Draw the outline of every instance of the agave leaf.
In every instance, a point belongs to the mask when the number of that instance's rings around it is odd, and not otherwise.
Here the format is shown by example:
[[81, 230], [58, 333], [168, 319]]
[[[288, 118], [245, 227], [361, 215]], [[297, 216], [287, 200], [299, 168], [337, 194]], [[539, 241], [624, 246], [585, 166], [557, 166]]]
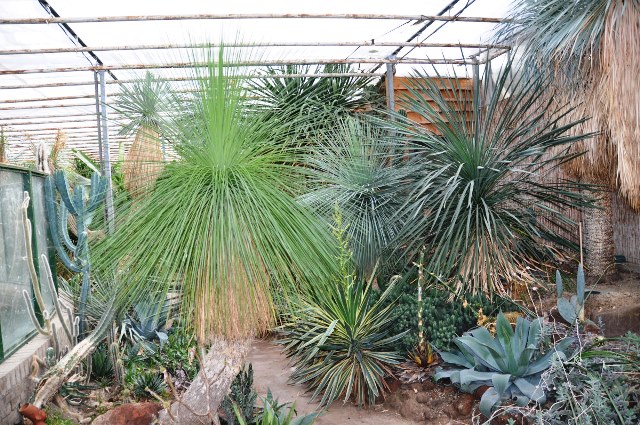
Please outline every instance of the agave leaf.
[[495, 374], [494, 372], [483, 372], [477, 371], [473, 369], [465, 369], [460, 371], [460, 385], [466, 386], [473, 382], [483, 381], [488, 385], [492, 384], [492, 379]]
[[493, 387], [486, 390], [482, 396], [480, 402], [479, 407], [481, 412], [487, 417], [491, 417], [491, 413], [496, 404], [497, 404], [501, 401], [501, 397]]
[[492, 379], [493, 386], [497, 392], [500, 396], [504, 396], [506, 391], [511, 384], [510, 382], [512, 375], [508, 374], [499, 374], [495, 373], [497, 374], [493, 374]]
[[514, 351], [515, 347], [519, 346], [519, 342], [515, 336], [514, 331], [509, 322], [504, 315], [505, 314], [499, 313], [496, 322], [496, 339], [503, 346], [504, 359], [506, 366], [506, 370], [503, 369], [504, 372], [516, 373], [518, 366]]
[[513, 381], [514, 385], [521, 391], [523, 395], [536, 402], [541, 404], [545, 402], [546, 400], [545, 394], [540, 384], [540, 378], [539, 376], [536, 378], [528, 378], [530, 379], [520, 378]]
[[439, 354], [443, 361], [447, 363], [456, 365], [469, 368], [473, 368], [474, 364], [471, 363], [462, 353], [452, 352], [442, 352], [438, 351]]
[[557, 296], [559, 300], [562, 296], [563, 292], [563, 283], [561, 275], [559, 270], [556, 270], [556, 284]]
[[[571, 302], [564, 298], [557, 299], [557, 305], [558, 311], [562, 318], [569, 323], [572, 324], [577, 320], [577, 314], [576, 310], [574, 306]], [[571, 298], [573, 299], [575, 296]]]

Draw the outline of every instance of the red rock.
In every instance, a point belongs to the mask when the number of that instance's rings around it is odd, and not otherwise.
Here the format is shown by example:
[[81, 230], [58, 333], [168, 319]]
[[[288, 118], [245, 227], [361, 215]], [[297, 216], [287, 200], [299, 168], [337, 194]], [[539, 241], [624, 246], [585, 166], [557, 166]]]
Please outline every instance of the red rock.
[[136, 403], [124, 404], [96, 418], [92, 423], [92, 425], [150, 425], [154, 420], [157, 414], [163, 407], [157, 403], [145, 402], [147, 403]]
[[471, 394], [461, 394], [457, 401], [456, 400], [455, 408], [459, 415], [464, 416], [469, 416], [472, 412], [475, 401], [475, 397]]

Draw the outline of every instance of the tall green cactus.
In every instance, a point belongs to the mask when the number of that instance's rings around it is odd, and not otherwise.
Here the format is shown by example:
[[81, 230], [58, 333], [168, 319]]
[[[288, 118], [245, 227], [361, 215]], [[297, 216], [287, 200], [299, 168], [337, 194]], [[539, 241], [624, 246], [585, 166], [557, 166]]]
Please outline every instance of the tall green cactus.
[[[89, 279], [90, 273], [90, 261], [88, 243], [88, 229], [93, 217], [93, 213], [105, 199], [107, 180], [97, 173], [93, 173], [89, 190], [88, 200], [85, 200], [85, 187], [81, 185], [76, 185], [72, 192], [64, 172], [59, 170], [45, 180], [45, 196], [46, 208], [50, 225], [52, 240], [60, 259], [70, 271], [82, 274], [82, 282], [78, 310], [80, 337], [84, 336], [86, 332], [86, 305], [90, 287]], [[75, 244], [71, 238], [67, 222], [69, 213], [75, 218], [77, 239]], [[56, 203], [56, 191], [60, 196], [60, 202]]]

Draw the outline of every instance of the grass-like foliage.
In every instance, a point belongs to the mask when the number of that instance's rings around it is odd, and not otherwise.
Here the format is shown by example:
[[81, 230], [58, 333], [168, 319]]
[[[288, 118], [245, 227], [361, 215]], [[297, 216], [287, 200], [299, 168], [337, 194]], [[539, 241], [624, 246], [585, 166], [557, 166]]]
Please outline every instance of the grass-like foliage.
[[319, 290], [300, 300], [299, 311], [281, 329], [282, 338], [279, 342], [285, 346], [288, 357], [292, 358], [295, 369], [291, 380], [308, 385], [314, 392], [314, 398], [322, 394], [321, 405], [327, 405], [339, 398], [347, 401], [353, 398], [358, 405], [373, 404], [386, 387], [385, 376], [392, 375], [391, 366], [398, 363], [403, 358], [393, 347], [404, 334], [390, 335], [389, 329], [393, 321], [394, 304], [386, 302], [394, 288], [394, 283], [390, 284], [377, 301], [372, 300], [371, 283], [356, 277], [353, 271], [341, 221], [337, 219], [336, 235], [340, 244], [342, 253], [338, 262], [341, 268], [341, 276], [331, 281], [319, 283]]
[[305, 162], [309, 177], [309, 192], [300, 197], [300, 201], [312, 208], [330, 224], [335, 206], [339, 207], [344, 221], [347, 226], [346, 233], [357, 269], [359, 274], [368, 274], [385, 253], [392, 249], [403, 222], [400, 212], [404, 201], [405, 185], [414, 172], [409, 163], [400, 161], [396, 163], [392, 160], [387, 134], [383, 130], [366, 120], [355, 118], [339, 120], [333, 127], [322, 132], [316, 140]]
[[201, 343], [214, 336], [242, 337], [266, 330], [274, 321], [274, 309], [271, 289], [276, 285], [281, 295], [303, 283], [332, 273], [335, 248], [328, 230], [309, 212], [295, 201], [296, 189], [302, 178], [300, 168], [295, 165], [301, 158], [300, 152], [290, 142], [289, 127], [283, 118], [256, 113], [235, 73], [247, 71], [225, 66], [226, 62], [237, 58], [230, 57], [221, 49], [218, 53], [207, 52], [209, 67], [194, 69], [197, 93], [183, 103], [186, 114], [171, 121], [172, 147], [179, 156], [177, 161], [166, 164], [152, 191], [128, 210], [120, 213], [121, 220], [114, 235], [101, 244], [94, 257], [102, 270], [117, 267], [120, 276], [126, 276], [131, 283], [118, 292], [118, 301], [132, 303], [142, 298], [163, 300], [170, 289], [182, 292], [182, 312]]
[[[418, 72], [405, 101], [407, 109], [417, 113], [434, 125], [435, 132], [424, 128], [400, 114], [395, 114], [389, 124], [398, 136], [405, 139], [408, 161], [415, 161], [420, 169], [412, 183], [410, 200], [403, 206], [408, 217], [401, 237], [402, 245], [415, 252], [424, 245], [428, 251], [426, 269], [451, 286], [457, 293], [504, 293], [508, 283], [534, 281], [533, 271], [560, 259], [564, 249], [576, 249], [575, 244], [562, 235], [571, 234], [576, 224], [565, 215], [567, 208], [589, 206], [589, 200], [579, 191], [588, 187], [572, 181], [560, 180], [546, 181], [543, 177], [574, 156], [565, 151], [571, 144], [588, 136], [567, 134], [576, 122], [564, 124], [560, 120], [570, 112], [568, 108], [559, 107], [549, 100], [547, 80], [542, 76], [529, 76], [513, 72], [510, 62], [498, 73], [495, 84], [476, 85], [471, 96], [459, 79], [431, 79]], [[483, 81], [490, 78], [488, 67]]]

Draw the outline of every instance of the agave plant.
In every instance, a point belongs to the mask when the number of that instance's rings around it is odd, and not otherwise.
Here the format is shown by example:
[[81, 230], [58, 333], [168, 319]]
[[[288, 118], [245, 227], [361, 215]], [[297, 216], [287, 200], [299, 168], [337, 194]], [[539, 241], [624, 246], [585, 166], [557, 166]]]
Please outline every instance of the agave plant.
[[546, 396], [541, 385], [542, 373], [549, 368], [554, 358], [566, 359], [569, 346], [574, 342], [572, 338], [563, 339], [545, 353], [541, 352], [542, 328], [542, 317], [532, 321], [519, 317], [514, 330], [506, 317], [500, 312], [496, 322], [496, 337], [492, 336], [486, 328], [479, 327], [453, 340], [460, 351], [440, 352], [442, 359], [452, 368], [436, 371], [435, 380], [448, 378], [466, 392], [472, 393], [483, 385], [489, 387], [482, 396], [480, 403], [480, 410], [485, 416], [490, 417], [492, 409], [506, 400], [514, 400], [518, 406], [525, 406], [531, 401], [541, 404], [545, 402]]
[[340, 397], [346, 402], [353, 397], [358, 405], [374, 404], [376, 399], [386, 387], [385, 376], [392, 375], [392, 365], [399, 363], [403, 358], [395, 349], [394, 345], [404, 334], [390, 335], [389, 331], [394, 319], [393, 314], [394, 302], [388, 302], [395, 286], [393, 281], [375, 302], [372, 297], [371, 286], [373, 276], [367, 281], [356, 277], [349, 265], [350, 259], [343, 229], [338, 222], [336, 234], [340, 243], [342, 254], [339, 259], [342, 272], [342, 278], [319, 285], [318, 290], [299, 300], [300, 308], [280, 329], [282, 337], [278, 342], [284, 346], [288, 357], [292, 358], [295, 369], [291, 377], [294, 382], [305, 384], [314, 390], [313, 399], [322, 393], [321, 404], [328, 405]]
[[[476, 85], [470, 97], [459, 79], [432, 79], [418, 72], [403, 104], [433, 125], [434, 131], [422, 127], [401, 114], [395, 114], [387, 125], [405, 141], [408, 159], [416, 162], [420, 169], [411, 183], [409, 200], [403, 206], [406, 225], [401, 233], [399, 244], [414, 252], [424, 245], [429, 253], [426, 268], [440, 279], [450, 284], [457, 293], [505, 293], [510, 283], [535, 281], [534, 271], [562, 258], [564, 253], [578, 247], [565, 237], [576, 224], [564, 214], [569, 208], [591, 206], [589, 197], [580, 192], [593, 187], [567, 180], [545, 181], [544, 176], [575, 156], [566, 152], [566, 147], [590, 135], [568, 135], [567, 131], [580, 121], [561, 125], [559, 121], [571, 111], [544, 99], [548, 85], [544, 76], [530, 76], [513, 72], [510, 61], [498, 74], [496, 84]], [[488, 66], [484, 79], [491, 78]]]
[[368, 275], [384, 253], [391, 251], [403, 223], [400, 212], [406, 196], [404, 186], [415, 170], [407, 162], [395, 161], [390, 149], [388, 138], [384, 131], [365, 119], [349, 118], [339, 120], [332, 128], [321, 132], [305, 161], [309, 179], [309, 191], [298, 199], [317, 212], [327, 223], [331, 223], [335, 206], [339, 209], [346, 227], [346, 235], [359, 274]]

